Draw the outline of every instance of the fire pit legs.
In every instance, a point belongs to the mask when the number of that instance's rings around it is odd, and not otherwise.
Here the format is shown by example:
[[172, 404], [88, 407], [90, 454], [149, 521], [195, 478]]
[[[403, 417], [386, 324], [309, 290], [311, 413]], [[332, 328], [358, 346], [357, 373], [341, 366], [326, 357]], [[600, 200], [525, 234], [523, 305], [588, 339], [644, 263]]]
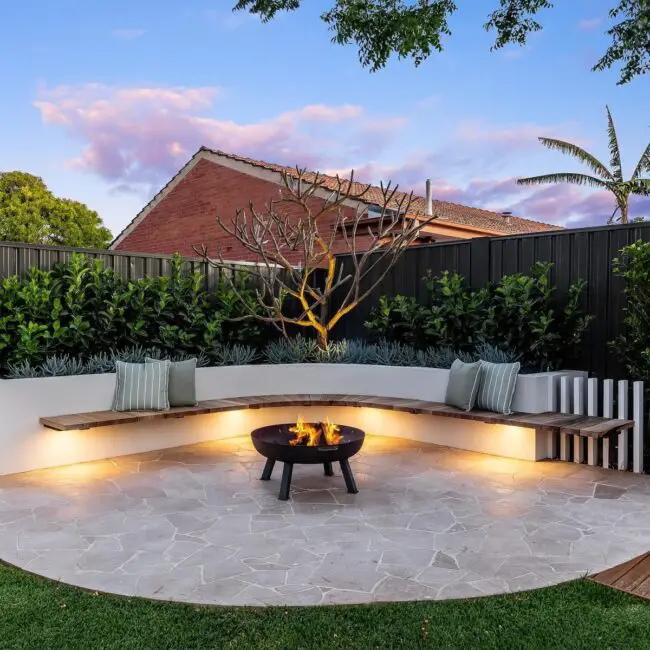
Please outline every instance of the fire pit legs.
[[325, 462], [324, 465], [324, 475], [327, 476], [333, 476], [334, 474], [332, 466], [332, 462]]
[[293, 467], [293, 463], [284, 462], [284, 465], [279, 496], [279, 500], [285, 501], [289, 499], [290, 489]]
[[344, 478], [348, 492], [354, 494], [358, 493], [358, 490], [356, 484], [348, 459], [340, 459], [340, 465]]
[[264, 480], [267, 481], [271, 479], [272, 472], [275, 464], [275, 460], [267, 459], [260, 480]]

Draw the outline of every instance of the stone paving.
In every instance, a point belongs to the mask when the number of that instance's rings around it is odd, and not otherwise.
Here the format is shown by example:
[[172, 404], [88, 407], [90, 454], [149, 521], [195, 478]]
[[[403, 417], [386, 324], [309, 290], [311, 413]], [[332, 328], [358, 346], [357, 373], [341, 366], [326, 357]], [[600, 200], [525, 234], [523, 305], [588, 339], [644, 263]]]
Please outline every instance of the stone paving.
[[0, 558], [35, 573], [94, 590], [171, 600], [230, 605], [304, 605], [469, 597], [535, 588], [568, 580], [617, 564], [650, 549], [650, 477], [561, 463], [528, 463], [389, 438], [368, 437], [361, 453], [351, 461], [360, 493], [348, 495], [338, 468], [334, 477], [324, 477], [320, 466], [296, 466], [291, 502], [277, 501], [281, 465], [269, 483], [258, 480], [264, 463], [246, 438], [233, 439], [0, 478]]

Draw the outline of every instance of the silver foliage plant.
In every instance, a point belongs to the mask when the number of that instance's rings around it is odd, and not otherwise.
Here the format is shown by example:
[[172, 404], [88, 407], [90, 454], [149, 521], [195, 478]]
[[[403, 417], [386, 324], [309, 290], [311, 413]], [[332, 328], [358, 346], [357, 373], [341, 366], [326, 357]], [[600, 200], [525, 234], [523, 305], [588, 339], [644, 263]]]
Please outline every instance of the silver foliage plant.
[[[425, 367], [449, 369], [456, 358], [468, 363], [480, 360], [496, 363], [512, 363], [519, 360], [519, 356], [511, 350], [505, 350], [486, 343], [481, 343], [470, 353], [457, 351], [449, 347], [417, 349], [399, 342], [381, 341], [377, 343], [367, 343], [355, 340], [330, 341], [325, 348], [320, 348], [315, 340], [300, 336], [290, 339], [280, 339], [270, 342], [260, 352], [255, 347], [240, 344], [215, 346], [210, 355], [200, 354], [196, 356], [198, 367], [248, 365], [260, 362], [271, 364], [312, 363], [327, 363]], [[97, 354], [84, 361], [68, 355], [50, 356], [42, 365], [32, 366], [28, 361], [10, 366], [6, 378], [12, 379], [110, 373], [114, 372], [116, 360], [134, 363], [144, 363], [146, 358], [163, 359], [168, 358], [174, 362], [194, 358], [191, 354], [183, 353], [171, 356], [163, 355], [158, 349], [136, 346], [122, 350], [112, 350], [106, 353]]]

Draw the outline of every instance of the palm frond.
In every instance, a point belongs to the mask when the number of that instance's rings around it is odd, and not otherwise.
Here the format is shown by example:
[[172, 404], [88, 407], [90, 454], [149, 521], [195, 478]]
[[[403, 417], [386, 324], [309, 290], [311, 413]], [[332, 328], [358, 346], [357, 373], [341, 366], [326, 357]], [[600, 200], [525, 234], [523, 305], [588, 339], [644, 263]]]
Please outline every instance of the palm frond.
[[531, 177], [523, 178], [517, 180], [517, 185], [534, 185], [558, 183], [568, 183], [588, 186], [596, 188], [609, 188], [609, 184], [605, 181], [595, 177], [579, 173], [555, 173]]
[[641, 196], [650, 196], [650, 179], [635, 179], [634, 186], [632, 192], [633, 194]]
[[609, 109], [606, 105], [606, 109], [608, 120], [608, 131], [610, 159], [610, 166], [615, 179], [619, 182], [623, 180], [622, 168], [619, 145], [613, 119]]
[[650, 142], [646, 148], [639, 161], [632, 175], [631, 180], [637, 180], [643, 172], [650, 172]]
[[615, 180], [614, 176], [606, 166], [594, 156], [577, 145], [564, 141], [555, 139], [540, 137], [539, 140], [543, 145], [550, 149], [556, 150], [576, 158], [586, 165], [596, 174], [605, 180]]

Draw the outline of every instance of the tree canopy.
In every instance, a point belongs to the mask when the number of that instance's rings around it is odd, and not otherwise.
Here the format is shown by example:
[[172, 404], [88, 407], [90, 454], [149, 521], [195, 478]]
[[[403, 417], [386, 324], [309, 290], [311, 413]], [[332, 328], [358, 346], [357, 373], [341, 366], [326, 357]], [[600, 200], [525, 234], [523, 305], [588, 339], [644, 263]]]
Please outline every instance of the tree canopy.
[[[361, 64], [375, 71], [385, 66], [390, 56], [394, 54], [401, 58], [411, 58], [417, 66], [435, 51], [442, 51], [442, 36], [451, 35], [448, 20], [457, 9], [455, 0], [330, 0], [334, 5], [320, 16], [333, 33], [333, 42], [340, 44], [356, 44]], [[606, 33], [612, 39], [607, 49], [591, 70], [599, 71], [621, 65], [618, 84], [624, 84], [650, 71], [650, 0], [608, 0], [614, 5], [608, 14], [613, 23]], [[524, 45], [529, 35], [543, 28], [537, 17], [543, 9], [552, 9], [554, 5], [550, 0], [491, 0], [499, 5], [488, 16], [484, 28], [495, 33], [494, 50], [510, 44]], [[294, 11], [307, 4], [307, 0], [238, 0], [232, 11], [246, 11], [258, 16], [265, 22], [272, 20], [280, 11]]]
[[96, 248], [106, 248], [112, 239], [110, 231], [104, 227], [101, 219], [96, 212], [79, 202], [68, 199], [56, 197], [47, 187], [41, 178], [23, 171], [0, 172], [0, 241], [13, 241], [34, 244], [44, 244]]

